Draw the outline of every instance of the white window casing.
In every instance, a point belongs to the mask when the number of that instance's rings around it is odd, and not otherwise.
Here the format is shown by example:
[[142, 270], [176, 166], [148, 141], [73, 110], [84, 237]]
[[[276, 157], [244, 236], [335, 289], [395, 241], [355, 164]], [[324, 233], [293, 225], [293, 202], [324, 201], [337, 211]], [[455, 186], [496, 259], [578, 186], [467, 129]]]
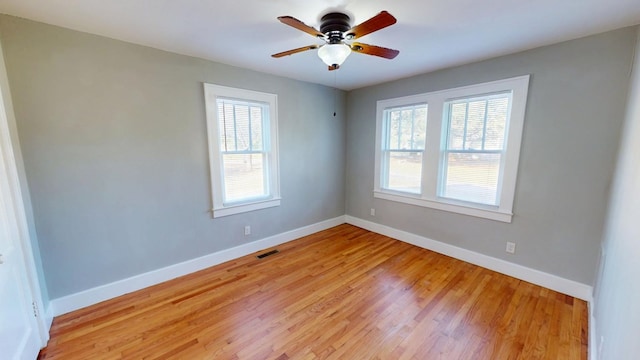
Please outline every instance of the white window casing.
[[[394, 201], [511, 223], [517, 174], [529, 79], [529, 75], [428, 93], [377, 101], [374, 197]], [[384, 156], [388, 149], [389, 135], [386, 130], [389, 126], [388, 114], [395, 109], [400, 109], [421, 104], [428, 108], [425, 141], [421, 165], [422, 177], [419, 191], [404, 191], [388, 186], [389, 172]], [[447, 168], [448, 156], [465, 156], [468, 160], [465, 164], [474, 165], [474, 159], [492, 156], [500, 161], [497, 174], [487, 175], [496, 191], [495, 196], [486, 196], [482, 201], [480, 195], [482, 191], [474, 191], [473, 183], [468, 184], [466, 196], [464, 186], [459, 186], [462, 192], [454, 193], [455, 186], [447, 186], [447, 173], [452, 168]], [[454, 137], [450, 135], [451, 105], [466, 106], [464, 122], [464, 137], [468, 136], [466, 127], [469, 120], [469, 103], [485, 105], [484, 112], [478, 110], [484, 117], [482, 136], [475, 135], [476, 146], [463, 146], [450, 143]], [[489, 146], [484, 146], [487, 139], [487, 104], [497, 102], [501, 105], [494, 111], [505, 111], [504, 137]], [[476, 178], [469, 177], [472, 181], [482, 182]], [[508, 99], [508, 104], [504, 108], [504, 99]]]
[[279, 183], [277, 123], [277, 95], [204, 83], [204, 87], [211, 177], [211, 187], [214, 218], [277, 206], [279, 206], [281, 201]]

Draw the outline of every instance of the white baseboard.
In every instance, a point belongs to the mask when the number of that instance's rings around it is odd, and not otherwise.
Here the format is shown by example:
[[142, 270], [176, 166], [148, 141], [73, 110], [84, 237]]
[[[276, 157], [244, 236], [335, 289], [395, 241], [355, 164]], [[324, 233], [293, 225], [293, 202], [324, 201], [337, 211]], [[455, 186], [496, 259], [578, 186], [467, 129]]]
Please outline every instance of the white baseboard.
[[345, 222], [383, 235], [449, 256], [569, 295], [589, 302], [591, 310], [592, 287], [584, 284], [482, 254], [400, 230], [347, 215], [345, 215], [300, 228], [204, 256], [93, 288], [52, 300], [47, 311], [47, 320], [50, 325], [53, 317], [85, 307], [191, 273], [271, 247], [281, 244], [339, 225]]
[[52, 302], [50, 302], [45, 310], [44, 319], [44, 323], [47, 330], [48, 331], [50, 330], [53, 320], [54, 316], [53, 307], [51, 303]]
[[290, 241], [345, 223], [345, 217], [341, 216], [314, 224], [296, 229], [221, 251], [145, 273], [93, 288], [52, 300], [50, 306], [53, 315], [57, 316], [119, 296], [170, 280], [197, 271]]
[[408, 243], [452, 257], [473, 264], [504, 274], [572, 296], [586, 301], [591, 302], [592, 298], [592, 287], [578, 282], [566, 279], [547, 273], [486, 255], [417, 235], [390, 227], [358, 218], [346, 215], [346, 222], [353, 225]]

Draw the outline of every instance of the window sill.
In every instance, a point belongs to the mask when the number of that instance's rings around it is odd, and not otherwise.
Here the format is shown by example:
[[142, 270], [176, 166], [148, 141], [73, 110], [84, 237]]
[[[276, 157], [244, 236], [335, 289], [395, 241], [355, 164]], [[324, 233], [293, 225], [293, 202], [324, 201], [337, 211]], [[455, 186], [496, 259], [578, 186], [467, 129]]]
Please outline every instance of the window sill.
[[386, 192], [377, 190], [378, 191], [374, 191], [374, 197], [387, 200], [445, 211], [471, 216], [493, 220], [507, 223], [511, 223], [513, 214], [510, 212], [504, 212], [497, 209], [493, 209], [474, 207], [446, 201], [445, 199], [437, 200], [426, 199], [403, 194]]
[[236, 214], [258, 210], [273, 207], [280, 206], [281, 198], [271, 199], [262, 201], [242, 204], [226, 206], [213, 209], [213, 218], [217, 218]]

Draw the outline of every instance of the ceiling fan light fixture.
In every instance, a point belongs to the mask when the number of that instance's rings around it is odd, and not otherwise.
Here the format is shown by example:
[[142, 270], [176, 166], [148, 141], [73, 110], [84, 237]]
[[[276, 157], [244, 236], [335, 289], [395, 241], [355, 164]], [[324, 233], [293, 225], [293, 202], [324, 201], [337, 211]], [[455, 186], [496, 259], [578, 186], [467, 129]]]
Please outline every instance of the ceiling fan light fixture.
[[351, 48], [347, 45], [343, 43], [339, 43], [337, 44], [327, 44], [320, 47], [318, 51], [318, 55], [325, 64], [329, 66], [340, 65], [344, 62], [351, 52]]

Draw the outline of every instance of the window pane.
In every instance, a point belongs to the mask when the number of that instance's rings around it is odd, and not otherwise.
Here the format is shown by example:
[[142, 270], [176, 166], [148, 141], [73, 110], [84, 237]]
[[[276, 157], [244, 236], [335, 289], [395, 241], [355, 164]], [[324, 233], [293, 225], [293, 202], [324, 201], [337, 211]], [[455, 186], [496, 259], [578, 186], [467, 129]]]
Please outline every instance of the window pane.
[[422, 156], [422, 152], [395, 152], [391, 151], [387, 152], [388, 172], [388, 189], [419, 194], [421, 190]]
[[504, 142], [507, 119], [509, 100], [508, 96], [489, 100], [487, 108], [487, 117], [485, 141], [485, 150], [502, 150], [504, 147]]
[[459, 100], [448, 103], [449, 121], [447, 150], [502, 150], [504, 147], [504, 143], [510, 94], [501, 94], [465, 100]]
[[451, 105], [449, 117], [450, 117], [449, 126], [449, 135], [448, 148], [454, 150], [460, 150], [464, 149], [465, 128], [466, 118], [467, 110], [466, 112], [467, 104], [465, 103], [455, 103]]
[[234, 126], [236, 146], [235, 150], [240, 151], [245, 151], [250, 150], [249, 133], [249, 107], [246, 105], [235, 105], [234, 120]]
[[486, 101], [472, 101], [468, 103], [467, 120], [465, 142], [464, 149], [475, 150], [479, 150], [483, 149], [484, 121], [485, 117]]
[[225, 203], [266, 196], [268, 195], [266, 188], [264, 171], [263, 166], [263, 154], [223, 154], [224, 203]]
[[424, 105], [414, 107], [413, 124], [412, 149], [424, 149], [426, 140], [425, 138], [427, 122], [427, 107], [428, 106]]
[[386, 149], [393, 150], [423, 150], [425, 147], [425, 136], [427, 120], [427, 104], [418, 105], [391, 109], [386, 111], [387, 131], [388, 133], [387, 138]]
[[446, 181], [443, 187], [442, 196], [448, 198], [490, 205], [496, 205], [499, 174], [500, 170], [501, 154], [463, 153], [449, 153], [446, 160], [445, 177]]
[[251, 150], [256, 151], [263, 151], [263, 132], [262, 128], [264, 112], [263, 111], [263, 107], [255, 106], [251, 106], [251, 140], [252, 146]]
[[220, 132], [220, 148], [222, 152], [239, 151], [263, 151], [263, 131], [262, 126], [266, 112], [268, 107], [259, 103], [251, 103], [219, 98], [217, 99], [218, 107], [218, 117]]
[[220, 149], [223, 151], [236, 151], [235, 141], [234, 118], [234, 107], [232, 104], [228, 104], [223, 101], [218, 100], [218, 114], [220, 133]]
[[391, 149], [399, 149], [400, 147], [399, 143], [400, 139], [400, 111], [390, 111], [388, 114], [388, 140], [386, 148]]

